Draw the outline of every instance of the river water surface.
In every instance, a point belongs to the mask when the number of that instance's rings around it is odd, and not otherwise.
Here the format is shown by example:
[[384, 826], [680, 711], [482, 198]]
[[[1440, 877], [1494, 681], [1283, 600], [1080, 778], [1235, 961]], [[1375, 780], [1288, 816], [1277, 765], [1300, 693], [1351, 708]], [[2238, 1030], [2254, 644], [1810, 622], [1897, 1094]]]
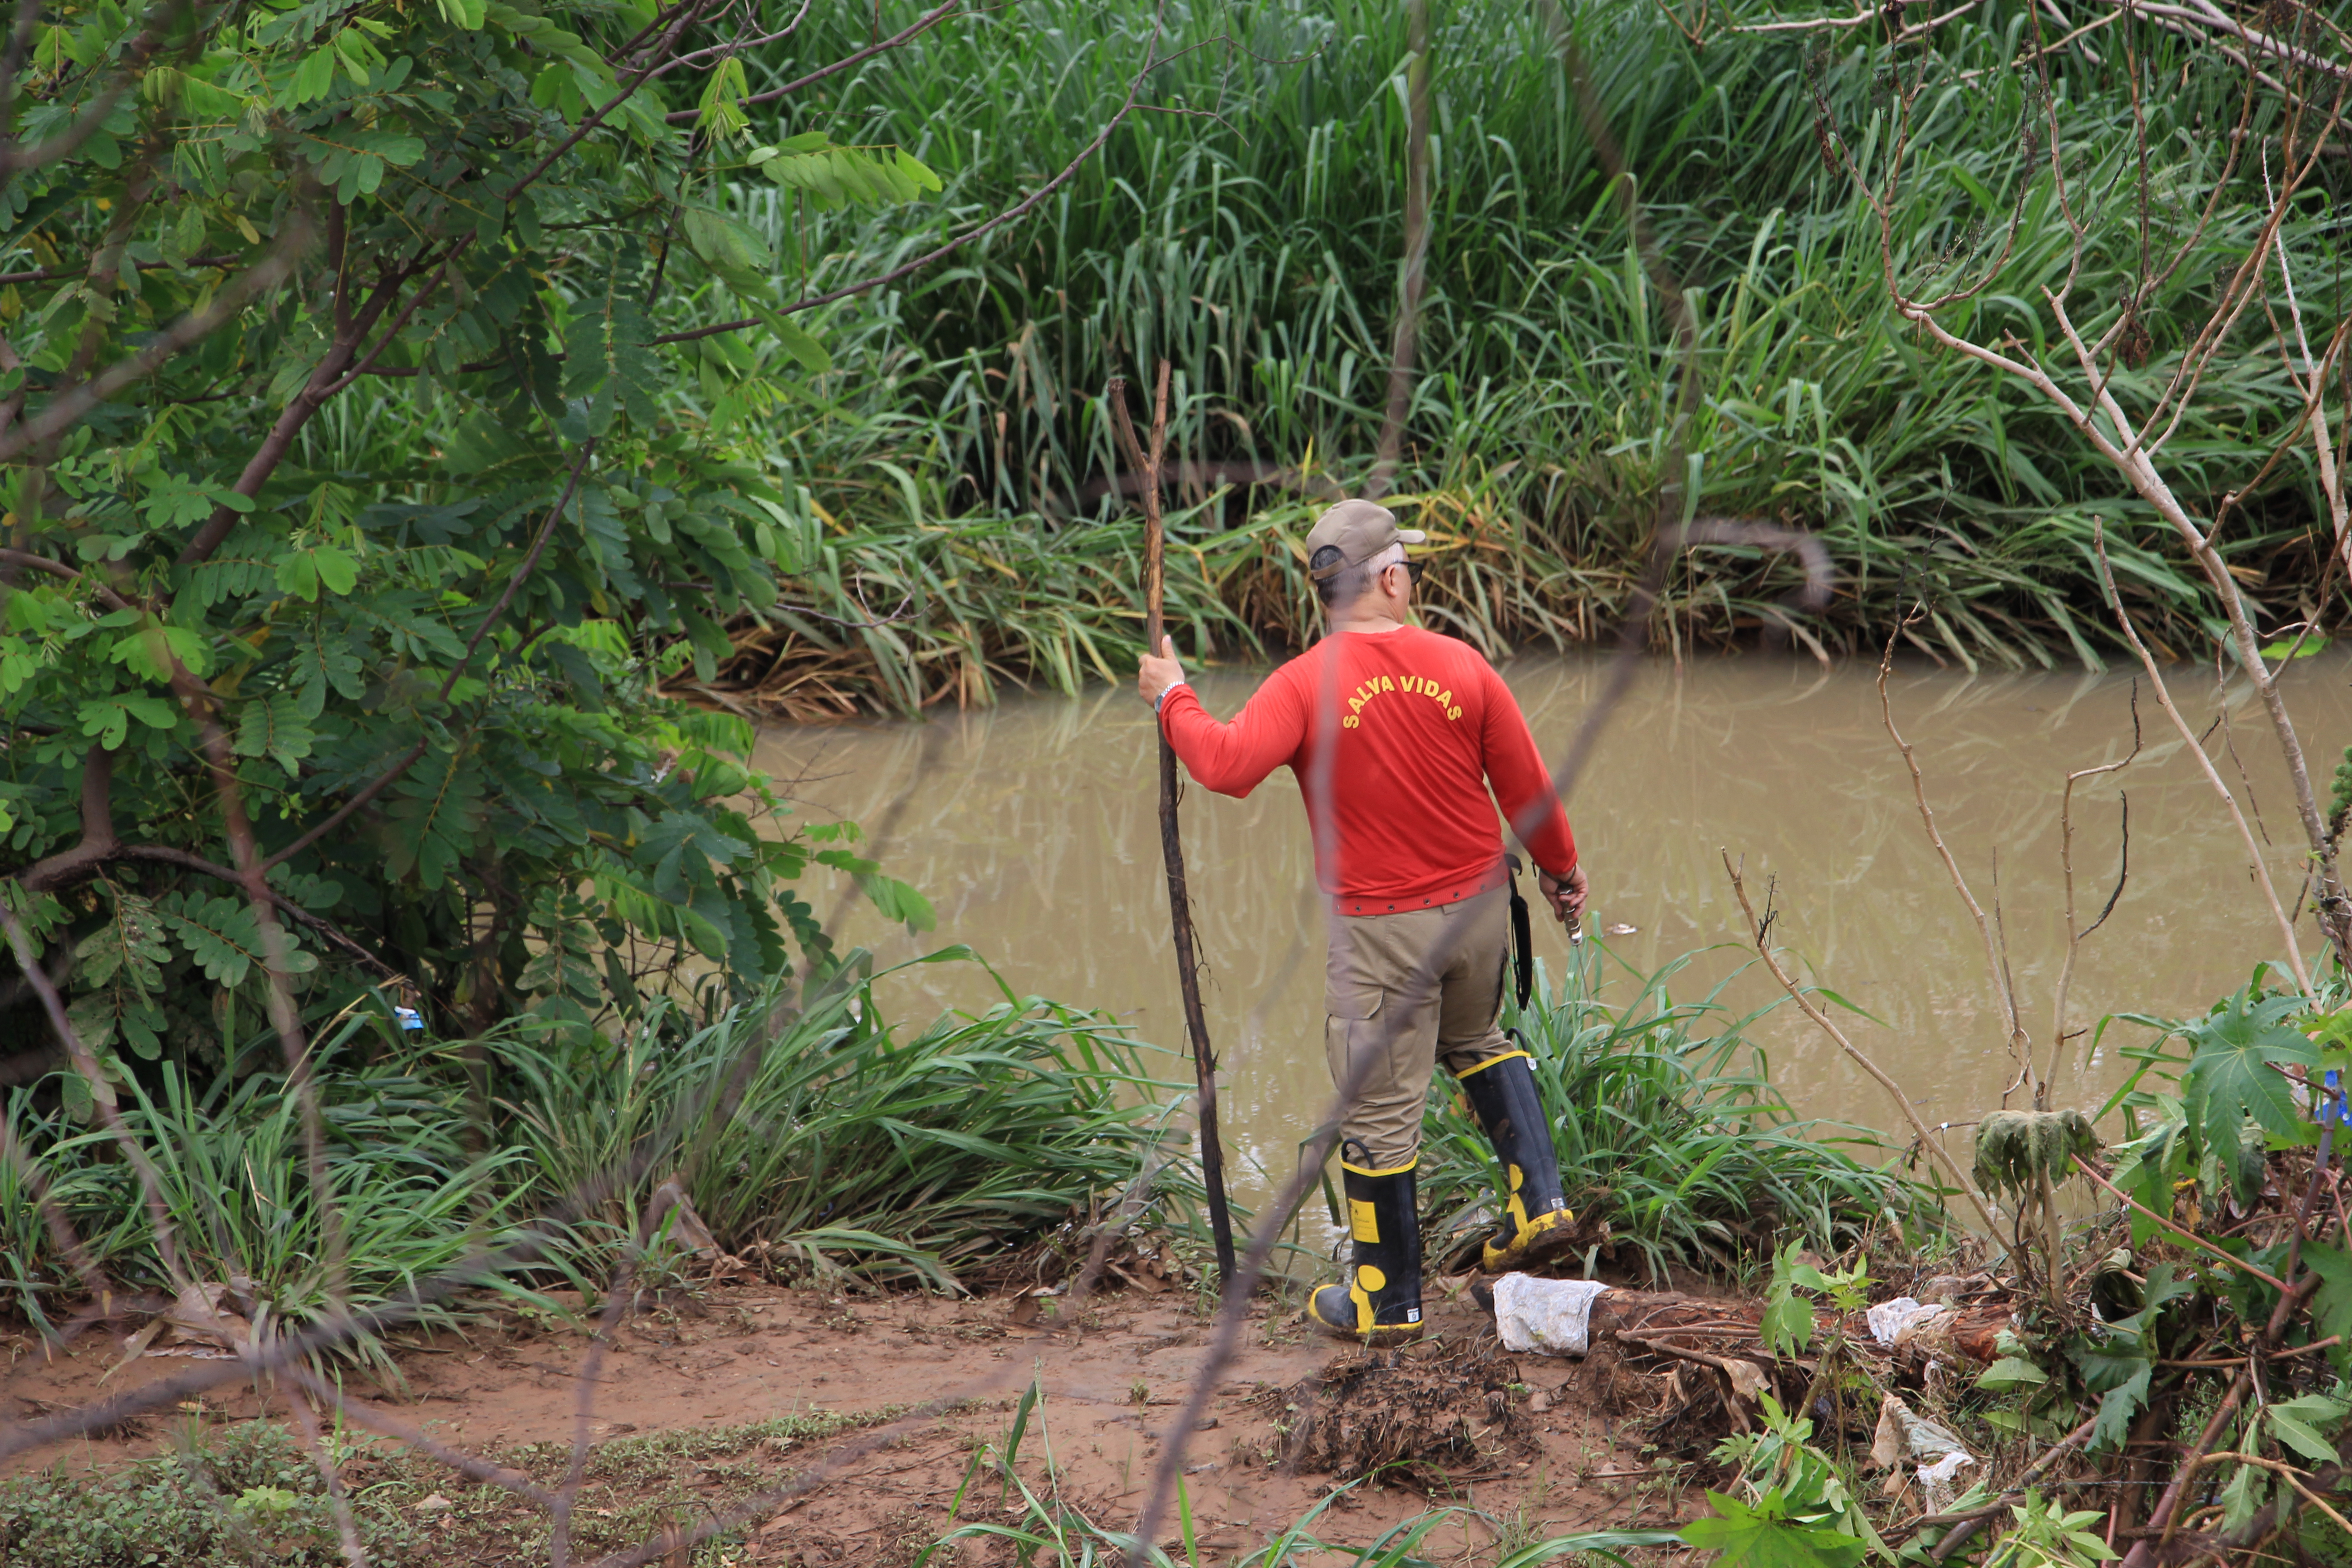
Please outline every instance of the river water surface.
[[[1845, 1018], [1850, 1034], [1901, 1082], [1928, 1122], [1973, 1121], [2015, 1076], [1975, 925], [1927, 840], [1901, 758], [1883, 729], [1872, 665], [1820, 668], [1756, 657], [1645, 668], [1568, 804], [1593, 893], [1587, 928], [1605, 935], [1616, 995], [1633, 995], [1633, 976], [1698, 950], [1674, 989], [1694, 997], [1741, 965], [1743, 932], [1720, 853], [1744, 858], [1752, 890], [1771, 882], [1780, 916], [1772, 933], [1801, 970], [1872, 1016]], [[1113, 1012], [1155, 1044], [1183, 1045], [1157, 832], [1153, 725], [1130, 688], [1070, 699], [1033, 697], [926, 722], [769, 728], [757, 758], [814, 819], [856, 819], [879, 838], [877, 854], [937, 903], [939, 930], [916, 939], [853, 901], [837, 931], [891, 963], [952, 941], [981, 951], [1015, 990]], [[2128, 675], [1970, 675], [1923, 667], [1898, 670], [1890, 685], [1897, 721], [1916, 747], [1938, 827], [1989, 914], [1996, 902], [2027, 1026], [2046, 1059], [2064, 935], [2059, 802], [2065, 774], [2130, 752], [2134, 683]], [[1238, 802], [1188, 786], [1183, 816], [1234, 1190], [1253, 1203], [1292, 1167], [1297, 1145], [1330, 1095], [1320, 1047], [1322, 924], [1298, 791], [1286, 770]], [[2114, 887], [2121, 846], [2120, 795], [2129, 795], [2129, 879], [2111, 919], [2082, 949], [2065, 1027], [2083, 1030], [2111, 1012], [2197, 1013], [2282, 948], [2238, 835], [2185, 745], [2144, 689], [2138, 706], [2147, 745], [2126, 770], [2078, 786], [2074, 815], [2077, 901], [2087, 924]], [[2188, 718], [2224, 775], [2259, 807], [2283, 900], [2296, 896], [2302, 844], [2276, 744], [2251, 690], [2179, 666], [2168, 676]], [[1799, 1114], [1895, 1127], [1884, 1092], [1786, 1005], [1752, 1032]], [[1556, 761], [1601, 684], [1600, 662], [1524, 658], [1505, 668], [1545, 752]], [[2284, 681], [2321, 792], [2352, 733], [2352, 666], [2326, 655], [2299, 661]], [[967, 964], [909, 970], [885, 992], [893, 1016], [908, 1023], [998, 999], [986, 976]], [[2070, 1048], [2061, 1100], [2094, 1110], [2124, 1069], [2116, 1049], [2147, 1032], [2118, 1024], [2095, 1051]], [[1210, 710], [1229, 718], [1261, 674], [1228, 669], [1195, 678]], [[1778, 993], [1752, 966], [1725, 994], [1744, 1011]], [[1538, 917], [1538, 953], [1559, 960], [1566, 939]]]

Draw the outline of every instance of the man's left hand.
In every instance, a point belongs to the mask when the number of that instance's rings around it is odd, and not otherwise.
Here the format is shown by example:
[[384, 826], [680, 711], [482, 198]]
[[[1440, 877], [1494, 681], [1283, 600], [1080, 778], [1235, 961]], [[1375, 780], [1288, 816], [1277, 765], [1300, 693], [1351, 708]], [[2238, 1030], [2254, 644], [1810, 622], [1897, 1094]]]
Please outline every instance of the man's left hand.
[[1564, 926], [1573, 928], [1580, 923], [1588, 896], [1588, 886], [1585, 873], [1580, 862], [1565, 879], [1556, 879], [1547, 872], [1538, 871], [1538, 887], [1555, 916]]
[[1184, 679], [1183, 671], [1174, 654], [1172, 637], [1163, 637], [1161, 651], [1156, 655], [1146, 651], [1140, 658], [1138, 682], [1139, 693], [1146, 702], [1156, 704], [1168, 689]]

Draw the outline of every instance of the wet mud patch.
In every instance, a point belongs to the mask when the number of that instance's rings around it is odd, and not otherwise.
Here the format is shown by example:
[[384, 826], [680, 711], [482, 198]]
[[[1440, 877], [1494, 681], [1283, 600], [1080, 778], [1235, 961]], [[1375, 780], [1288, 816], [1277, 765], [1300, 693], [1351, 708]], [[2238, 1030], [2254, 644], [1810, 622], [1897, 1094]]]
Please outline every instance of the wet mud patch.
[[1283, 1436], [1279, 1460], [1286, 1468], [1346, 1481], [1362, 1478], [1422, 1486], [1479, 1479], [1499, 1475], [1536, 1447], [1518, 1360], [1505, 1351], [1489, 1327], [1437, 1335], [1407, 1347], [1343, 1353], [1313, 1376], [1257, 1396], [1258, 1407], [1274, 1417]]

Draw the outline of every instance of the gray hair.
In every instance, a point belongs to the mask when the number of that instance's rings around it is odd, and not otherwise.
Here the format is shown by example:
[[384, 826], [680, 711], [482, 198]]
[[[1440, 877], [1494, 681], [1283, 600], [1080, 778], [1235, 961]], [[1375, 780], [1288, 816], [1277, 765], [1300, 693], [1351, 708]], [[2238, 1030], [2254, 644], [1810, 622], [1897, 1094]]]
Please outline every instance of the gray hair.
[[[1377, 573], [1406, 559], [1402, 543], [1392, 543], [1365, 562], [1343, 569], [1314, 584], [1319, 601], [1327, 610], [1345, 610], [1370, 591]], [[1322, 571], [1339, 561], [1341, 553], [1337, 546], [1325, 546], [1315, 552], [1308, 563], [1310, 571]]]

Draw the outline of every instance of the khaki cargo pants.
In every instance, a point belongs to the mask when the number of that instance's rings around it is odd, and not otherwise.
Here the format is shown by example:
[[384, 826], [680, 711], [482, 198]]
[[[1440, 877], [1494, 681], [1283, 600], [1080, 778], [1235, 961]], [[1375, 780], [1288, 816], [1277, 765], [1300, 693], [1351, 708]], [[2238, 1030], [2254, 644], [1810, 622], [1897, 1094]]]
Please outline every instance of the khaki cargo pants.
[[1361, 1145], [1376, 1173], [1402, 1169], [1416, 1160], [1432, 1069], [1440, 1059], [1456, 1076], [1518, 1048], [1497, 1026], [1509, 933], [1507, 888], [1499, 888], [1451, 905], [1381, 915], [1337, 917], [1327, 964], [1326, 1052], [1335, 1086], [1345, 1083], [1351, 1067], [1370, 1056], [1359, 1098], [1342, 1122], [1343, 1139]]

